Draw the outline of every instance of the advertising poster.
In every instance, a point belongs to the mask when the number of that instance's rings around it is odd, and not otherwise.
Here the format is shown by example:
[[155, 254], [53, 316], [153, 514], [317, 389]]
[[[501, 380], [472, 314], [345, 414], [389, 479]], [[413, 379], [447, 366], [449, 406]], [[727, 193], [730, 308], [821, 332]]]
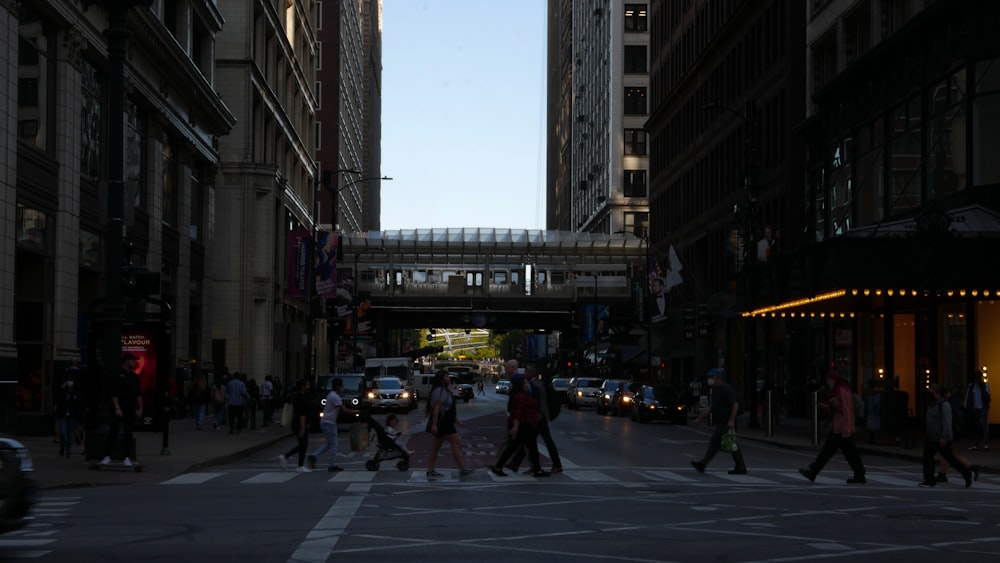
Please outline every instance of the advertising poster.
[[353, 310], [354, 294], [354, 286], [353, 271], [349, 268], [337, 268], [336, 278], [336, 284], [337, 288], [334, 295], [336, 306], [337, 315], [344, 323], [348, 322]]
[[140, 391], [144, 396], [148, 393], [156, 393], [156, 349], [153, 330], [142, 327], [123, 328], [122, 339], [122, 354], [130, 353], [138, 357], [135, 372], [139, 377], [140, 383]]
[[338, 236], [337, 232], [322, 232], [317, 233], [316, 248], [314, 263], [315, 285], [316, 295], [322, 299], [334, 298], [337, 293], [337, 256]]
[[580, 342], [589, 343], [595, 342], [595, 333], [598, 341], [607, 341], [610, 336], [610, 328], [611, 310], [609, 305], [591, 304], [581, 306], [580, 327]]
[[310, 231], [305, 229], [296, 229], [289, 232], [288, 236], [287, 257], [287, 296], [292, 297], [305, 297], [308, 293], [308, 272], [311, 235]]

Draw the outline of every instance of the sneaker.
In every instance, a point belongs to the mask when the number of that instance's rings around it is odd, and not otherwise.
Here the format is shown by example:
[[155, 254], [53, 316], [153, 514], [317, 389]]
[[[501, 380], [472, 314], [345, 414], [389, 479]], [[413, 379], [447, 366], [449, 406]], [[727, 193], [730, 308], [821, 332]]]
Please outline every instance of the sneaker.
[[312, 471], [309, 467], [304, 466], [300, 466], [295, 470], [299, 473], [308, 473]]
[[344, 470], [342, 467], [338, 466], [333, 466], [335, 467], [330, 467], [326, 470], [329, 472], [334, 472], [334, 473], [343, 471]]
[[426, 477], [431, 478], [443, 477], [443, 474], [433, 470], [431, 470], [426, 472]]
[[971, 465], [969, 469], [973, 472], [974, 480], [978, 481], [979, 475], [981, 470], [981, 466], [979, 465]]
[[468, 476], [473, 474], [475, 472], [471, 469], [463, 469], [459, 472], [461, 476]]
[[801, 468], [797, 471], [811, 482], [815, 482], [816, 474], [811, 471], [810, 469], [806, 468]]
[[967, 470], [963, 475], [963, 476], [965, 483], [965, 488], [970, 488], [973, 482], [973, 473], [969, 470]]
[[706, 465], [702, 462], [693, 460], [692, 459], [691, 464], [699, 473], [704, 473], [705, 471]]
[[317, 459], [315, 455], [310, 454], [306, 456], [306, 462], [309, 468], [315, 468], [316, 463]]
[[489, 466], [488, 469], [494, 474], [501, 477], [506, 477], [507, 473], [504, 472], [501, 467], [497, 466]]
[[729, 471], [728, 474], [733, 475], [743, 475], [747, 474], [747, 469], [745, 468], [736, 468], [734, 469]]
[[948, 481], [947, 475], [944, 473], [938, 473], [935, 478], [936, 483], [947, 483]]
[[866, 478], [863, 476], [856, 476], [851, 478], [847, 479], [846, 483], [849, 484], [866, 484]]
[[122, 462], [122, 465], [128, 467], [132, 467], [133, 463], [129, 457], [125, 457]]
[[562, 466], [555, 466], [557, 467], [553, 467], [550, 472], [553, 473], [562, 473], [564, 470]]
[[548, 477], [551, 475], [549, 472], [542, 470], [538, 470], [531, 473], [531, 475], [535, 477]]
[[278, 461], [280, 466], [282, 470], [287, 470], [288, 468], [287, 459], [285, 455], [279, 455], [278, 457]]
[[111, 461], [111, 460], [109, 456], [106, 456], [100, 461], [100, 465], [108, 465]]
[[936, 486], [936, 482], [930, 481], [923, 481], [918, 483], [919, 486], [924, 487], [934, 487]]

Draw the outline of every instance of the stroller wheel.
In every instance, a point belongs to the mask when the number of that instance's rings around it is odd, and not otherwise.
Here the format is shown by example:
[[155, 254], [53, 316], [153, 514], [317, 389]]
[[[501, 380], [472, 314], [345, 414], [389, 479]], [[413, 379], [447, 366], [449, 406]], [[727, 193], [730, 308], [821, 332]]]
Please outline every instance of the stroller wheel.
[[370, 471], [377, 471], [379, 468], [380, 463], [374, 460], [368, 460], [365, 464], [366, 469]]
[[396, 465], [398, 470], [401, 471], [405, 471], [409, 469], [409, 463], [408, 459], [401, 459]]

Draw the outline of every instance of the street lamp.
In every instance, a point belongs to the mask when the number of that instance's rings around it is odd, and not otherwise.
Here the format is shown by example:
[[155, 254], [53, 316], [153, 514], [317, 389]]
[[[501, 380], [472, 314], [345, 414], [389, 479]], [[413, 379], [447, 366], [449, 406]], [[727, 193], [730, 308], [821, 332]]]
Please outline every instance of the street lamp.
[[[758, 196], [760, 189], [758, 174], [759, 170], [759, 154], [758, 123], [756, 101], [748, 98], [742, 114], [733, 109], [713, 102], [702, 106], [702, 110], [715, 109], [732, 114], [744, 122], [744, 150], [745, 166], [743, 182], [746, 200], [743, 206], [737, 205], [736, 210], [744, 225], [745, 239], [740, 273], [743, 281], [744, 303], [747, 312], [753, 309], [753, 296], [756, 291], [756, 245], [754, 240], [758, 210]], [[757, 405], [756, 370], [756, 329], [754, 317], [744, 315], [744, 394], [748, 401], [749, 428], [759, 428], [756, 409]]]
[[[380, 177], [366, 177], [354, 180], [332, 191], [332, 204], [331, 227], [333, 231], [340, 231], [339, 222], [340, 194], [349, 187], [364, 182], [376, 180], [385, 181], [392, 181], [393, 177], [384, 176]], [[349, 172], [361, 174], [361, 173], [350, 169]]]

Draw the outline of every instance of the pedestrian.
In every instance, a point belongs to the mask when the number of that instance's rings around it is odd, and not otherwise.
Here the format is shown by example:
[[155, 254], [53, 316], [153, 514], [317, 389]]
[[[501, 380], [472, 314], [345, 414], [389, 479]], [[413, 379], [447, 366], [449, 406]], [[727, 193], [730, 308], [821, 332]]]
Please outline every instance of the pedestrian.
[[133, 428], [136, 419], [141, 418], [143, 410], [143, 402], [140, 390], [140, 381], [134, 370], [138, 357], [131, 353], [125, 353], [122, 358], [119, 376], [111, 381], [109, 396], [112, 413], [107, 441], [106, 454], [99, 464], [104, 465], [109, 464], [118, 432], [122, 429], [125, 446], [122, 464], [126, 466], [132, 466]]
[[262, 427], [267, 428], [272, 423], [273, 411], [273, 400], [275, 397], [275, 388], [270, 374], [266, 376], [264, 381], [260, 388], [261, 403], [263, 412], [262, 415]]
[[505, 446], [494, 464], [488, 468], [496, 475], [503, 477], [509, 475], [503, 471], [504, 465], [519, 448], [525, 448], [531, 467], [528, 473], [537, 477], [547, 477], [551, 474], [541, 469], [539, 453], [537, 446], [538, 430], [541, 419], [541, 411], [537, 397], [529, 392], [529, 386], [524, 375], [516, 373], [511, 380], [509, 401], [510, 411], [507, 426], [509, 438]]
[[485, 396], [485, 392], [484, 381], [481, 377], [477, 383], [477, 394]]
[[54, 398], [53, 409], [56, 415], [59, 432], [59, 456], [71, 457], [71, 450], [75, 435], [76, 428], [83, 416], [83, 402], [79, 392], [79, 387], [75, 387], [77, 370], [69, 369]]
[[[704, 473], [706, 466], [720, 449], [723, 435], [730, 431], [736, 432], [736, 417], [739, 411], [739, 402], [736, 390], [731, 386], [725, 383], [723, 370], [719, 368], [712, 368], [707, 374], [707, 379], [710, 395], [710, 408], [695, 418], [693, 425], [697, 426], [706, 415], [710, 415], [714, 429], [709, 441], [707, 449], [702, 459], [691, 461], [692, 466], [700, 473]], [[730, 470], [728, 474], [746, 474], [747, 470], [741, 448], [731, 453], [735, 463], [734, 469]]]
[[341, 378], [334, 378], [331, 383], [331, 391], [326, 395], [323, 414], [321, 419], [320, 426], [326, 440], [325, 444], [314, 452], [306, 456], [310, 468], [315, 468], [316, 460], [329, 450], [328, 472], [338, 472], [344, 469], [337, 464], [338, 442], [338, 434], [337, 419], [341, 410], [350, 414], [355, 414], [359, 412], [344, 406], [340, 394], [343, 388], [343, 382]]
[[926, 416], [926, 436], [923, 453], [923, 480], [918, 484], [923, 487], [934, 487], [937, 483], [934, 472], [934, 456], [938, 453], [963, 475], [966, 489], [972, 485], [973, 473], [971, 468], [955, 456], [952, 450], [953, 431], [951, 407], [945, 399], [940, 386], [932, 383], [927, 389], [933, 396], [933, 403], [927, 407]]
[[970, 430], [972, 431], [973, 445], [967, 448], [971, 451], [979, 450], [981, 445], [984, 451], [989, 451], [989, 422], [990, 390], [982, 372], [974, 370], [972, 374], [972, 379], [967, 388], [965, 399], [965, 409], [971, 419]]
[[849, 484], [866, 484], [865, 469], [855, 444], [855, 418], [853, 393], [838, 371], [832, 370], [827, 375], [827, 384], [829, 391], [829, 400], [820, 406], [826, 411], [832, 419], [830, 431], [816, 458], [808, 467], [799, 469], [800, 473], [813, 482], [816, 477], [838, 449], [842, 451], [854, 475], [845, 482]]
[[[959, 438], [963, 431], [964, 420], [964, 407], [956, 394], [952, 392], [950, 388], [942, 387], [941, 391], [945, 401], [951, 406], [952, 415], [953, 443]], [[947, 460], [942, 457], [939, 461], [939, 471], [935, 479], [937, 483], [948, 482], [947, 475], [949, 464]], [[974, 480], [977, 480], [981, 469], [979, 465], [973, 464], [966, 458], [956, 452], [954, 456], [970, 467], [973, 472]]]
[[461, 439], [457, 430], [457, 426], [464, 426], [464, 422], [457, 420], [457, 409], [450, 388], [450, 376], [446, 370], [438, 370], [433, 380], [427, 411], [429, 416], [427, 430], [435, 437], [430, 451], [426, 476], [430, 479], [444, 476], [435, 470], [437, 456], [442, 445], [446, 441], [450, 444], [453, 456], [462, 476], [470, 475], [473, 471], [468, 467], [462, 451]]
[[252, 378], [245, 381], [247, 387], [248, 397], [246, 408], [245, 417], [248, 421], [248, 428], [251, 432], [256, 430], [256, 423], [257, 409], [259, 402], [260, 391], [255, 379]]
[[229, 434], [238, 433], [242, 431], [244, 424], [244, 413], [246, 404], [249, 398], [249, 394], [246, 385], [243, 380], [244, 376], [237, 371], [226, 385], [227, 404], [229, 416]]
[[279, 463], [283, 470], [287, 469], [287, 461], [290, 456], [297, 453], [297, 471], [301, 473], [311, 472], [310, 468], [305, 466], [308, 444], [308, 424], [307, 420], [310, 409], [308, 394], [309, 381], [303, 378], [298, 380], [295, 385], [292, 397], [292, 419], [290, 425], [292, 434], [296, 439], [296, 445], [284, 454], [278, 457]]
[[[544, 381], [540, 378], [536, 367], [530, 364], [525, 366], [524, 375], [527, 390], [536, 400], [541, 414], [537, 427], [537, 433], [542, 439], [546, 446], [552, 465], [551, 473], [559, 473], [563, 471], [557, 447], [552, 437], [549, 424], [550, 420], [547, 392]], [[506, 466], [516, 473], [528, 450], [522, 447], [517, 449]]]
[[196, 421], [196, 429], [202, 431], [209, 400], [209, 390], [206, 378], [204, 374], [199, 373], [195, 379], [191, 388], [190, 399], [193, 408]]
[[401, 439], [401, 433], [397, 428], [399, 420], [396, 414], [393, 413], [386, 416], [385, 427], [386, 436], [387, 435], [399, 449], [407, 455], [413, 455], [415, 452], [406, 448]]
[[700, 408], [702, 385], [699, 378], [695, 376], [692, 380], [689, 386], [691, 399], [690, 402], [690, 407], [694, 415], [695, 414], [700, 414]]
[[211, 397], [214, 417], [213, 423], [213, 427], [216, 431], [225, 424], [226, 400], [227, 396], [226, 387], [218, 377], [213, 385]]

